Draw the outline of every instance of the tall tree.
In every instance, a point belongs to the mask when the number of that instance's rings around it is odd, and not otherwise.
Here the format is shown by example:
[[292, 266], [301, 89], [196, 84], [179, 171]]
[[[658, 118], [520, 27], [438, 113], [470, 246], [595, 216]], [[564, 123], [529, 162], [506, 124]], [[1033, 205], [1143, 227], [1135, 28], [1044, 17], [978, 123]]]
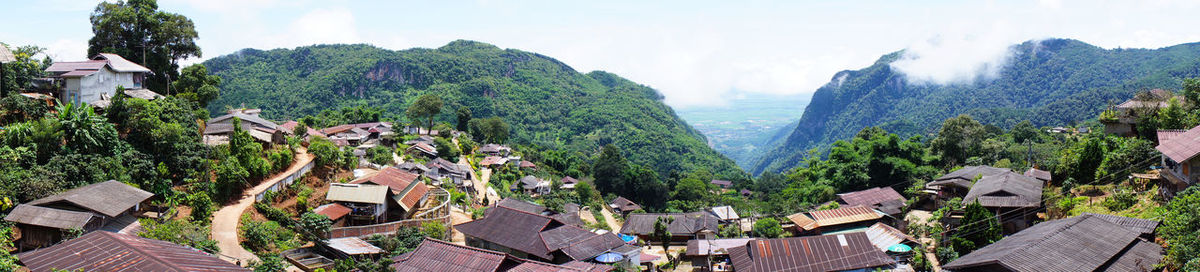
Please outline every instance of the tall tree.
[[962, 225], [951, 239], [951, 245], [960, 255], [964, 255], [978, 249], [988, 245], [1002, 238], [1001, 229], [995, 214], [990, 211], [977, 202], [967, 204], [962, 221]]
[[963, 114], [956, 117], [950, 118], [944, 122], [935, 139], [930, 144], [933, 152], [941, 156], [943, 161], [950, 165], [956, 165], [966, 161], [979, 147], [986, 133], [984, 127], [970, 116]]
[[157, 92], [166, 92], [170, 79], [179, 78], [177, 60], [192, 57], [201, 57], [201, 49], [194, 43], [198, 36], [192, 20], [182, 15], [158, 10], [157, 0], [135, 0], [123, 1], [119, 0], [115, 2], [100, 2], [90, 16], [94, 36], [88, 42], [88, 56], [100, 53], [113, 53], [151, 69], [154, 73], [145, 83], [146, 87]]
[[628, 163], [622, 154], [619, 148], [610, 144], [603, 147], [601, 152], [595, 161], [593, 168], [593, 175], [596, 188], [603, 193], [612, 193], [625, 186], [625, 178], [624, 174], [628, 168]]
[[206, 67], [202, 64], [195, 64], [184, 68], [179, 78], [172, 85], [174, 91], [178, 96], [197, 103], [202, 107], [206, 107], [208, 103], [219, 96], [219, 87], [222, 81], [221, 77], [214, 75], [209, 75]]
[[1, 64], [0, 66], [4, 70], [0, 72], [3, 77], [0, 80], [0, 97], [6, 96], [10, 93], [15, 93], [19, 90], [25, 89], [29, 87], [33, 79], [42, 77], [45, 69], [51, 62], [49, 57], [45, 56], [41, 59], [35, 58], [39, 55], [44, 55], [45, 48], [40, 47], [33, 45], [27, 45], [14, 48], [0, 42], [0, 46], [8, 47], [17, 61]]
[[464, 131], [464, 132], [469, 130], [469, 122], [472, 118], [470, 109], [465, 106], [462, 106], [457, 109], [456, 115], [457, 119], [456, 128], [459, 131]]
[[[669, 230], [670, 223], [671, 225], [675, 219], [671, 216], [661, 216], [656, 219], [656, 221], [654, 225], [653, 238], [660, 242], [664, 252], [669, 253], [668, 248], [672, 238], [672, 234]], [[666, 254], [669, 259], [671, 254]]]
[[407, 114], [410, 120], [415, 120], [428, 119], [428, 129], [432, 130], [434, 117], [441, 112], [441, 107], [443, 106], [443, 102], [441, 98], [432, 94], [428, 94], [418, 97], [417, 99], [408, 109]]

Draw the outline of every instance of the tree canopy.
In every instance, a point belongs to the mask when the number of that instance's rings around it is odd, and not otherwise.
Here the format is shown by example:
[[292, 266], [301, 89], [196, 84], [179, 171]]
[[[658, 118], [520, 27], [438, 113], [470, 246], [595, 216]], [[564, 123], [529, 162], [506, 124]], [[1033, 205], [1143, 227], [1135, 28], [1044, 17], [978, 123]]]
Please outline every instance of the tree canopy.
[[179, 79], [177, 60], [192, 57], [201, 57], [201, 49], [194, 43], [198, 36], [192, 20], [182, 15], [159, 10], [157, 0], [119, 0], [115, 2], [100, 2], [90, 16], [93, 36], [88, 42], [88, 56], [103, 53], [113, 53], [151, 69], [154, 73], [145, 82], [146, 88], [159, 92], [167, 92], [168, 80]]

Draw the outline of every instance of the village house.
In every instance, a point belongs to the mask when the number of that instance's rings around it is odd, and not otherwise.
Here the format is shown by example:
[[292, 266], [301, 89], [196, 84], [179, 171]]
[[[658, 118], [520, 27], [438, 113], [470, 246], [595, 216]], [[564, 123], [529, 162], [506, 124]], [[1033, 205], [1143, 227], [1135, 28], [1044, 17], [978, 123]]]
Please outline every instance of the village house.
[[423, 206], [428, 197], [427, 195], [430, 190], [426, 184], [419, 180], [419, 175], [401, 170], [394, 167], [386, 167], [374, 175], [366, 178], [357, 180], [350, 182], [352, 184], [369, 184], [385, 186], [389, 189], [388, 196], [392, 199], [387, 204], [389, 212], [385, 218], [386, 221], [391, 221], [410, 218]]
[[53, 246], [34, 251], [17, 254], [18, 262], [30, 271], [37, 272], [64, 271], [252, 271], [218, 258], [211, 254], [189, 247], [158, 240], [123, 234], [101, 231], [95, 231]]
[[559, 265], [521, 258], [502, 252], [461, 245], [434, 239], [427, 238], [411, 252], [394, 257], [390, 268], [396, 271], [405, 271], [438, 272], [445, 271], [468, 272], [548, 271], [579, 272], [605, 272], [614, 270], [613, 266], [578, 261], [574, 261]]
[[331, 183], [325, 200], [333, 202], [350, 209], [349, 217], [345, 219], [347, 225], [375, 224], [385, 222], [387, 213], [387, 201], [389, 193], [389, 187], [385, 186], [366, 184]]
[[[280, 129], [290, 134], [294, 134], [295, 128], [301, 124], [295, 120], [290, 120], [278, 125]], [[311, 127], [306, 127], [305, 135], [306, 135], [305, 139], [310, 139], [310, 137], [328, 137], [324, 133]]]
[[102, 100], [110, 100], [114, 97], [119, 86], [129, 90], [137, 90], [134, 94], [150, 93], [152, 98], [161, 97], [148, 90], [143, 91], [143, 83], [146, 74], [151, 73], [150, 69], [127, 60], [116, 54], [101, 53], [86, 61], [66, 62], [54, 62], [45, 70], [61, 89], [57, 96], [63, 103], [84, 103], [93, 104]]
[[570, 176], [566, 176], [561, 179], [560, 178], [561, 185], [560, 189], [567, 190], [573, 190], [578, 182], [580, 181]]
[[744, 247], [748, 242], [761, 239], [759, 238], [729, 238], [725, 239], [688, 240], [686, 250], [684, 256], [685, 261], [690, 262], [695, 269], [694, 271], [731, 271], [732, 269], [729, 257], [729, 249], [737, 247]]
[[720, 206], [716, 207], [712, 207], [709, 211], [720, 220], [721, 223], [726, 224], [737, 224], [741, 218], [733, 208], [732, 206]]
[[558, 264], [574, 261], [586, 261], [604, 253], [615, 252], [627, 258], [635, 258], [640, 252], [637, 247], [628, 245], [616, 235], [610, 232], [600, 234], [557, 220], [552, 217], [527, 212], [502, 206], [497, 206], [487, 210], [484, 218], [456, 225], [453, 227], [467, 237], [467, 245], [511, 254], [520, 258], [539, 260]]
[[618, 196], [609, 205], [614, 211], [624, 216], [628, 216], [631, 212], [643, 209], [640, 205], [630, 200], [620, 196]]
[[484, 154], [488, 156], [505, 157], [509, 156], [512, 153], [512, 149], [506, 146], [495, 144], [486, 144], [478, 149], [477, 152]]
[[570, 203], [564, 205], [563, 213], [557, 213], [543, 206], [536, 204], [513, 198], [505, 198], [496, 204], [497, 207], [502, 207], [539, 215], [548, 216], [560, 222], [570, 225], [581, 227], [586, 227], [586, 225], [579, 216], [579, 208], [578, 204]]
[[267, 145], [280, 144], [286, 144], [285, 136], [293, 132], [281, 129], [278, 125], [271, 121], [259, 117], [260, 109], [231, 109], [224, 115], [210, 119], [205, 125], [203, 133], [203, 137], [204, 143], [213, 146], [223, 144], [227, 144], [234, 131], [233, 124], [233, 119], [237, 118], [240, 122], [242, 129], [256, 140]]
[[429, 158], [429, 159], [438, 158], [438, 153], [436, 149], [435, 145], [427, 143], [421, 142], [417, 142], [410, 146], [406, 149], [405, 153], [411, 156]]
[[1175, 130], [1161, 130], [1157, 132], [1159, 144], [1155, 148], [1162, 153], [1161, 160], [1162, 169], [1159, 174], [1170, 184], [1165, 184], [1164, 188], [1174, 192], [1181, 191], [1187, 187], [1195, 184], [1200, 178], [1200, 160], [1195, 159], [1200, 152], [1200, 126], [1185, 131]]
[[16, 247], [20, 250], [33, 249], [51, 245], [62, 240], [65, 234], [73, 230], [79, 230], [85, 233], [97, 230], [126, 216], [133, 216], [153, 194], [114, 180], [79, 187], [61, 193], [19, 205], [10, 211], [4, 220], [15, 223], [15, 233]]
[[1005, 233], [1012, 233], [1028, 227], [1037, 217], [1037, 211], [1041, 206], [1043, 184], [1041, 180], [1012, 172], [1007, 172], [997, 175], [986, 176], [978, 180], [963, 199], [963, 205], [976, 202], [997, 214]]
[[332, 227], [341, 227], [345, 226], [345, 221], [346, 217], [351, 211], [351, 209], [347, 207], [337, 203], [332, 203], [328, 204], [322, 205], [313, 209], [314, 213], [323, 215], [329, 218], [332, 222]]
[[459, 188], [465, 189], [469, 192], [474, 192], [475, 188], [470, 186], [473, 186], [471, 182], [463, 182], [469, 180], [469, 174], [473, 171], [470, 166], [457, 164], [441, 158], [435, 158], [424, 165], [429, 169], [424, 175], [433, 180], [440, 182], [450, 182]]
[[902, 218], [902, 214], [906, 205], [907, 200], [891, 187], [880, 187], [860, 191], [838, 194], [838, 203], [851, 206], [864, 206], [873, 208], [891, 216]]
[[967, 166], [937, 178], [933, 181], [926, 184], [926, 188], [936, 192], [936, 199], [942, 202], [957, 197], [964, 197], [976, 180], [985, 176], [1000, 174], [1013, 171], [1009, 169], [986, 166]]
[[895, 267], [896, 262], [882, 251], [872, 245], [867, 235], [861, 232], [841, 234], [755, 240], [747, 242], [745, 246], [730, 248], [729, 255], [732, 262], [734, 271], [743, 272], [788, 271], [815, 271], [819, 272], [846, 271], [873, 271], [877, 269], [888, 270]]
[[620, 231], [621, 234], [634, 235], [645, 241], [657, 241], [652, 236], [654, 232], [654, 226], [659, 217], [672, 217], [674, 220], [669, 224], [668, 228], [672, 236], [671, 243], [679, 245], [685, 245], [688, 240], [697, 239], [712, 239], [716, 237], [715, 233], [719, 230], [719, 219], [708, 212], [702, 212], [680, 213], [639, 213], [629, 214]]
[[322, 129], [318, 132], [331, 140], [345, 140], [350, 146], [371, 145], [379, 145], [390, 146], [394, 143], [389, 143], [383, 142], [389, 135], [393, 135], [392, 127], [392, 123], [388, 122], [373, 122], [369, 123], [345, 124]]
[[414, 173], [419, 175], [423, 175], [431, 170], [424, 165], [419, 164], [410, 162], [405, 162], [395, 166], [397, 168], [406, 172]]
[[1025, 176], [1033, 178], [1040, 180], [1044, 184], [1049, 184], [1053, 180], [1052, 175], [1049, 171], [1042, 170], [1035, 168], [1029, 168], [1024, 174]]
[[717, 186], [722, 189], [727, 189], [731, 188], [733, 184], [732, 183], [731, 181], [723, 180], [711, 180], [710, 183]]
[[798, 213], [790, 215], [786, 218], [794, 224], [794, 227], [790, 230], [800, 235], [828, 233], [856, 229], [863, 229], [879, 221], [885, 215], [867, 206], [846, 206], [835, 209], [811, 211], [807, 213]]
[[480, 167], [491, 168], [495, 169], [503, 166], [509, 163], [509, 159], [505, 157], [491, 156], [487, 156], [480, 161], [479, 164]]
[[1169, 100], [1176, 96], [1170, 91], [1160, 89], [1156, 89], [1148, 92], [1140, 93], [1134, 97], [1116, 106], [1112, 109], [1103, 113], [1099, 119], [1100, 122], [1105, 125], [1105, 133], [1118, 135], [1128, 137], [1136, 136], [1138, 133], [1137, 121], [1143, 117], [1156, 115], [1159, 109], [1169, 107]]
[[1163, 259], [1163, 248], [1153, 242], [1153, 234], [1158, 225], [1157, 221], [1139, 219], [1108, 215], [1085, 214], [1075, 217], [1043, 222], [974, 251], [944, 265], [943, 268], [953, 271], [1153, 271], [1155, 266]]
[[527, 175], [511, 185], [509, 189], [514, 192], [522, 192], [528, 195], [542, 195], [550, 193], [551, 189], [551, 185], [550, 181], [536, 177], [532, 175]]

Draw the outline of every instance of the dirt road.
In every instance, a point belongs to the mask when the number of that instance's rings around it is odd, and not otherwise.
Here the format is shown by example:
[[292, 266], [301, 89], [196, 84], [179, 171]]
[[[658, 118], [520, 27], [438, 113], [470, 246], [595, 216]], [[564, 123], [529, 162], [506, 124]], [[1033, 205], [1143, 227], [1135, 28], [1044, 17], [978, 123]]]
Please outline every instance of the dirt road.
[[241, 246], [238, 239], [238, 229], [241, 215], [255, 202], [255, 195], [269, 189], [274, 183], [291, 175], [313, 160], [314, 156], [308, 153], [301, 147], [297, 152], [295, 161], [287, 170], [265, 180], [254, 187], [244, 191], [240, 199], [227, 206], [222, 207], [213, 214], [211, 239], [216, 240], [222, 259], [244, 265], [253, 260], [257, 261], [258, 257]]

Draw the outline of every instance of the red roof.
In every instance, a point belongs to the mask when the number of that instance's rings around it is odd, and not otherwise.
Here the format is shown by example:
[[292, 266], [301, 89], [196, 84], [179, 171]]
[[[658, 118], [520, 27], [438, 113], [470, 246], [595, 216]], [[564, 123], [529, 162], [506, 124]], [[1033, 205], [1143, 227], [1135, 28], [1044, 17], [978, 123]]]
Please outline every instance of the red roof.
[[847, 193], [838, 196], [848, 205], [856, 205], [869, 206], [893, 200], [898, 200], [901, 202], [906, 202], [905, 198], [903, 197], [891, 187], [882, 187]]
[[561, 181], [564, 184], [573, 184], [578, 183], [578, 180], [572, 177], [568, 176], [565, 177], [561, 179]]
[[388, 186], [391, 192], [395, 195], [401, 196], [400, 203], [407, 209], [411, 209], [417, 207], [421, 199], [429, 190], [427, 186], [422, 182], [418, 181], [419, 175], [393, 167], [386, 167], [377, 174], [368, 178], [351, 182], [353, 184], [358, 184], [367, 183]]
[[479, 164], [479, 165], [484, 166], [489, 166], [497, 164], [501, 164], [500, 163], [504, 158], [499, 157], [495, 156], [488, 156], [483, 159]]
[[439, 240], [426, 238], [418, 247], [411, 252], [392, 258], [394, 262], [390, 267], [398, 271], [425, 271], [488, 272], [499, 271], [508, 272], [565, 271], [569, 272], [602, 271], [607, 270], [586, 270], [578, 265], [569, 266], [557, 265], [524, 259], [500, 252], [455, 244]]
[[338, 125], [340, 126], [336, 126], [327, 128], [321, 130], [321, 132], [328, 135], [330, 134], [334, 134], [343, 132], [348, 131], [354, 128], [356, 128], [352, 125]]
[[328, 204], [317, 207], [313, 211], [318, 214], [324, 215], [331, 219], [335, 221], [343, 217], [351, 212], [351, 209], [337, 203], [331, 203], [333, 204]]
[[1188, 160], [1200, 153], [1200, 125], [1187, 131], [1171, 137], [1165, 141], [1160, 141], [1160, 144], [1155, 148], [1168, 157], [1177, 162], [1183, 162]]
[[871, 244], [867, 234], [860, 232], [855, 233], [758, 240], [751, 241], [745, 246], [729, 249], [731, 261], [738, 272], [777, 271], [795, 271], [799, 272], [810, 271], [833, 271], [852, 270], [888, 266], [896, 263], [888, 255]]
[[289, 120], [279, 125], [281, 128], [285, 129], [285, 132], [289, 133], [293, 132], [295, 128], [295, 127], [300, 124], [298, 122], [293, 120]]
[[55, 269], [70, 271], [80, 270], [85, 271], [251, 271], [196, 249], [162, 241], [104, 231], [94, 231], [77, 238], [46, 248], [18, 254], [19, 261], [32, 271], [51, 271]]
[[519, 167], [524, 168], [533, 168], [537, 166], [533, 163], [529, 161], [521, 161], [519, 165]]

